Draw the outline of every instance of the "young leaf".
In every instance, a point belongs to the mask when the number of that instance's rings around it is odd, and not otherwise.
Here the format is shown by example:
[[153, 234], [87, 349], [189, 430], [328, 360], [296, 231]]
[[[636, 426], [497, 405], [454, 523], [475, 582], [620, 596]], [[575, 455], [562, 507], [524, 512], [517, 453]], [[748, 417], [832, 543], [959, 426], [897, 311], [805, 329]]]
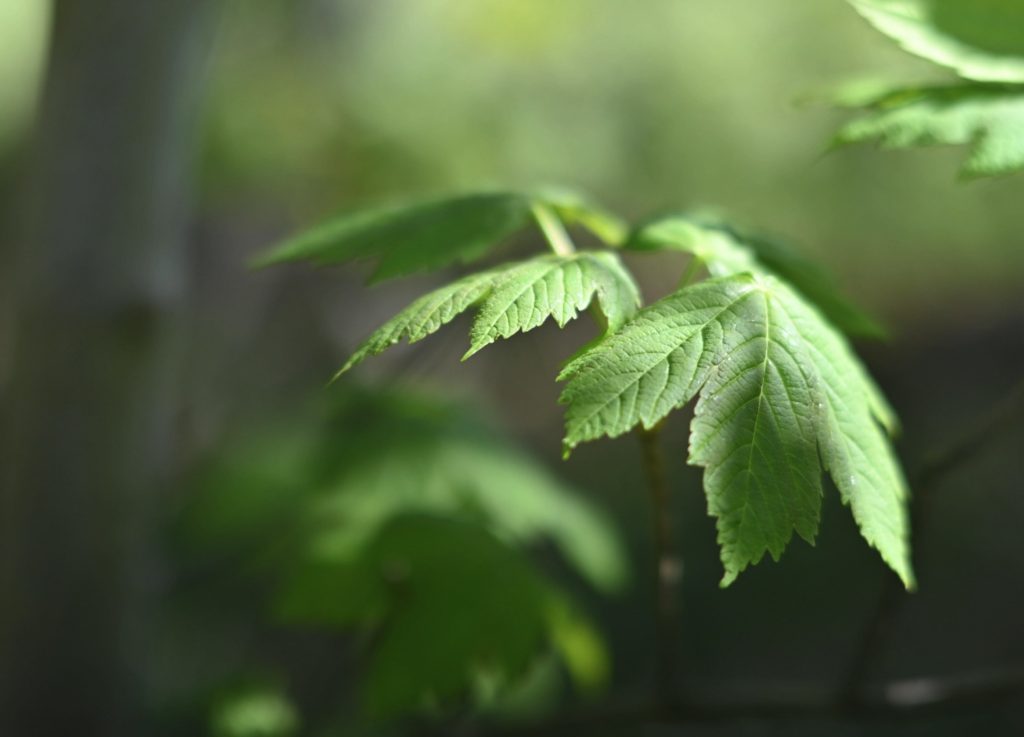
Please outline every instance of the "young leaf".
[[845, 125], [836, 136], [838, 146], [875, 140], [887, 149], [937, 144], [970, 146], [972, 152], [960, 171], [964, 177], [990, 176], [1010, 173], [1024, 168], [1024, 86], [972, 83], [960, 85], [899, 90], [882, 95], [866, 104], [867, 114]]
[[534, 205], [549, 205], [568, 224], [578, 223], [594, 230], [599, 237], [615, 237], [615, 220], [581, 196], [559, 191], [554, 194], [505, 192], [468, 195], [364, 210], [331, 220], [282, 243], [256, 263], [263, 265], [299, 260], [305, 260], [324, 265], [369, 258], [379, 260], [372, 279], [381, 280], [424, 270], [432, 270], [456, 262], [467, 263], [477, 260], [502, 241], [533, 222]]
[[886, 335], [884, 328], [868, 314], [841, 295], [834, 279], [821, 267], [802, 256], [789, 245], [768, 236], [739, 229], [717, 218], [712, 219], [681, 216], [669, 216], [648, 223], [635, 231], [627, 242], [627, 248], [635, 250], [678, 250], [691, 253], [705, 265], [714, 277], [745, 273], [771, 274], [784, 280], [820, 309], [830, 322], [848, 335], [854, 336], [880, 338]]
[[819, 512], [822, 464], [830, 474], [865, 537], [908, 587], [914, 585], [908, 555], [905, 482], [881, 425], [892, 423], [891, 412], [841, 336], [794, 291], [772, 276], [738, 275], [713, 279], [681, 290], [641, 311], [633, 320], [567, 365], [560, 378], [568, 381], [560, 401], [567, 405], [566, 449], [599, 436], [618, 436], [639, 425], [647, 429], [700, 393], [692, 428], [689, 463], [705, 467], [704, 483], [711, 515], [716, 516], [725, 574], [722, 585], [728, 585], [746, 566], [758, 562], [766, 551], [777, 559], [795, 531], [810, 542], [815, 537]]
[[605, 252], [580, 252], [568, 256], [546, 255], [472, 275], [427, 294], [416, 301], [372, 334], [343, 366], [339, 374], [346, 372], [369, 356], [376, 355], [404, 339], [415, 342], [434, 332], [471, 307], [479, 305], [479, 312], [471, 331], [471, 344], [467, 357], [499, 338], [503, 338], [538, 327], [550, 317], [561, 327], [571, 320], [595, 298], [613, 331], [637, 310], [639, 303], [639, 290], [614, 253]]
[[993, 82], [1024, 82], [1024, 4], [1017, 0], [849, 0], [856, 10], [881, 32], [891, 37], [906, 51], [938, 64], [954, 69], [960, 76], [973, 80]]
[[615, 254], [604, 252], [583, 252], [569, 257], [547, 256], [528, 261], [508, 271], [496, 281], [492, 290], [483, 303], [471, 331], [471, 346], [465, 357], [470, 356], [499, 338], [506, 338], [518, 332], [525, 332], [537, 327], [551, 316], [561, 328], [575, 318], [578, 312], [586, 308], [595, 295], [612, 332], [638, 309], [640, 298], [636, 285]]

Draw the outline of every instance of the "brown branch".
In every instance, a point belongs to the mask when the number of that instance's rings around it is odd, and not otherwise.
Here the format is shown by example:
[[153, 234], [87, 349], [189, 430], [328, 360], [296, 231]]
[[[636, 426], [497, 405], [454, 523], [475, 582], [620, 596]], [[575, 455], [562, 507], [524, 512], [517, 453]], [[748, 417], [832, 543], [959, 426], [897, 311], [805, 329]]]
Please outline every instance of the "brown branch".
[[679, 625], [677, 603], [678, 587], [681, 577], [681, 563], [674, 549], [671, 503], [665, 471], [665, 463], [659, 442], [660, 428], [656, 427], [648, 430], [640, 429], [638, 433], [643, 453], [643, 460], [651, 497], [654, 539], [656, 556], [656, 581], [657, 589], [656, 604], [657, 626], [656, 681], [655, 699], [659, 709], [666, 715], [674, 710], [676, 693], [676, 644]]

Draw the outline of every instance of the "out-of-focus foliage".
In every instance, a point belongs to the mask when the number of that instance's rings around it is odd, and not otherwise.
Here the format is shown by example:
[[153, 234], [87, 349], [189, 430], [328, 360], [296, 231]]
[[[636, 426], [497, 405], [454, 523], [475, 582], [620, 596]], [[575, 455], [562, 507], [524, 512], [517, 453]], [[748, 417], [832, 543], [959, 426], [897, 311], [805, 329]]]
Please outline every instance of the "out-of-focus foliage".
[[968, 81], [956, 85], [922, 86], [889, 90], [862, 100], [846, 101], [866, 109], [867, 114], [843, 127], [836, 137], [837, 145], [877, 140], [885, 149], [929, 145], [969, 145], [972, 152], [960, 171], [965, 177], [994, 176], [1024, 169], [1024, 3], [1020, 0], [850, 0], [859, 12], [908, 51], [953, 69]]
[[735, 226], [715, 215], [698, 214], [689, 216], [670, 216], [656, 219], [636, 229], [630, 238], [627, 247], [633, 250], [681, 250], [692, 254], [714, 277], [746, 273], [768, 273], [780, 277], [817, 307], [831, 323], [851, 336], [883, 338], [885, 331], [871, 316], [843, 296], [831, 275], [818, 264], [806, 258], [792, 246], [778, 238]]
[[29, 130], [42, 77], [51, 8], [48, 0], [32, 0], [28, 2], [12, 1], [0, 3], [0, 154], [4, 154]]
[[588, 621], [575, 614], [567, 622], [564, 612], [573, 606], [519, 552], [476, 523], [436, 516], [403, 514], [394, 517], [351, 559], [305, 564], [284, 588], [276, 609], [282, 621], [318, 625], [380, 625], [363, 687], [366, 708], [374, 716], [395, 716], [430, 707], [449, 706], [483, 677], [499, 688], [515, 687], [542, 653], [549, 649], [562, 656], [577, 685], [587, 690], [602, 685], [608, 673], [603, 643]]
[[1024, 83], [1024, 4], [1018, 0], [849, 0], [857, 10], [879, 30], [893, 38], [902, 48], [925, 59], [950, 68], [966, 79], [989, 82]]
[[529, 189], [539, 182], [560, 181], [584, 187], [620, 211], [639, 218], [681, 203], [690, 208], [715, 202], [746, 221], [768, 223], [808, 245], [810, 256], [841, 273], [851, 294], [892, 316], [939, 306], [952, 294], [989, 301], [1013, 296], [1024, 270], [1019, 249], [1012, 248], [1018, 183], [1001, 183], [998, 190], [962, 192], [942, 178], [949, 157], [907, 156], [895, 170], [865, 151], [820, 157], [841, 116], [799, 109], [791, 100], [866, 70], [893, 79], [928, 72], [924, 63], [898, 51], [844, 4], [810, 0], [720, 0], [714, 3], [646, 2], [642, 12], [613, 0], [521, 0], [357, 2], [353, 0], [304, 0], [294, 3], [229, 0], [213, 76], [203, 166], [207, 206], [219, 213], [226, 199], [233, 209], [255, 197], [278, 224], [282, 213], [293, 223], [313, 222], [343, 206], [373, 204], [398, 196], [422, 196], [508, 185]]
[[1024, 167], [1024, 86], [968, 84], [901, 89], [872, 99], [859, 106], [867, 109], [868, 114], [845, 125], [837, 134], [836, 143], [843, 144], [876, 141], [886, 148], [900, 148], [925, 145], [968, 145], [972, 151], [960, 170], [965, 177], [987, 176], [1011, 173]]
[[252, 574], [275, 582], [271, 610], [279, 621], [303, 626], [374, 630], [363, 700], [370, 713], [389, 716], [444, 703], [476, 689], [482, 677], [505, 693], [513, 689], [545, 653], [555, 654], [578, 687], [588, 690], [602, 684], [608, 669], [601, 637], [568, 597], [524, 555], [524, 550], [543, 542], [553, 543], [571, 566], [602, 591], [616, 590], [625, 578], [625, 558], [614, 531], [602, 516], [473, 415], [456, 406], [406, 393], [344, 391], [327, 413], [226, 451], [202, 474], [199, 489], [182, 522], [181, 533], [194, 555], [241, 557]]
[[213, 737], [290, 737], [298, 732], [300, 722], [294, 705], [280, 689], [267, 685], [253, 685], [233, 689], [218, 700], [213, 709], [210, 731]]

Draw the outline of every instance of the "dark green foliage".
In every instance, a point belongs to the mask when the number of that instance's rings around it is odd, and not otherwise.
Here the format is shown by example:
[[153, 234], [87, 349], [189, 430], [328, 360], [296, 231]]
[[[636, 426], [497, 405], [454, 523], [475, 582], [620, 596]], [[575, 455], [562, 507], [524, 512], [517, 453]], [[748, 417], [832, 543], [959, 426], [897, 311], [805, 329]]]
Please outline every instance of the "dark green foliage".
[[368, 630], [375, 632], [363, 700], [370, 712], [390, 716], [472, 695], [482, 678], [503, 693], [513, 688], [539, 660], [555, 654], [579, 688], [598, 686], [607, 668], [601, 639], [566, 596], [523, 553], [536, 543], [551, 542], [580, 574], [605, 592], [620, 587], [626, 574], [623, 553], [611, 527], [602, 516], [464, 408], [415, 395], [348, 390], [339, 395], [334, 406], [296, 424], [240, 444], [206, 469], [195, 501], [183, 520], [182, 532], [194, 554], [241, 557], [249, 575], [272, 582], [270, 609], [278, 620], [291, 626]]

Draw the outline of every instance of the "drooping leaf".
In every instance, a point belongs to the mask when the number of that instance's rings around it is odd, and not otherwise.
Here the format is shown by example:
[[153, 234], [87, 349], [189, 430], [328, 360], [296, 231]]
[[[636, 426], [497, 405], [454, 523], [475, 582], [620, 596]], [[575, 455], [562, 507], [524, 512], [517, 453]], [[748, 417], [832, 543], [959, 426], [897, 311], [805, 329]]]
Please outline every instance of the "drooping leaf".
[[364, 439], [354, 451], [342, 474], [327, 484], [308, 510], [310, 532], [305, 540], [315, 558], [349, 561], [388, 520], [399, 514], [415, 512], [467, 517], [479, 522], [503, 540], [522, 546], [550, 540], [573, 567], [597, 587], [609, 592], [620, 587], [626, 576], [624, 552], [608, 520], [538, 464], [500, 440], [481, 423], [467, 423], [462, 426], [423, 427], [413, 433], [394, 432], [390, 420], [361, 425], [358, 432], [378, 440], [382, 447], [371, 448]]
[[892, 38], [906, 51], [954, 70], [963, 77], [979, 81], [1024, 83], [1024, 3], [1020, 0], [849, 0], [856, 10], [879, 30]]
[[376, 355], [404, 339], [413, 343], [431, 334], [471, 307], [479, 306], [479, 312], [471, 331], [471, 345], [466, 358], [495, 340], [533, 329], [552, 317], [561, 328], [596, 298], [611, 330], [615, 329], [634, 313], [640, 302], [638, 289], [615, 255], [609, 252], [581, 252], [568, 256], [547, 255], [471, 275], [421, 297], [373, 333], [357, 350], [338, 373], [344, 373], [370, 356]]
[[[552, 543], [570, 566], [597, 588], [611, 592], [625, 583], [627, 564], [623, 547], [610, 520], [579, 493], [521, 450], [467, 406], [414, 392], [370, 390], [346, 385], [327, 404], [319, 397], [312, 412], [294, 421], [251, 431], [208, 462], [195, 481], [196, 492], [179, 521], [177, 534], [189, 551], [218, 557], [259, 559], [268, 562], [308, 556], [333, 562], [350, 561], [392, 517], [411, 512], [457, 517], [476, 522], [518, 548]], [[272, 560], [264, 560], [268, 550], [279, 551]]]
[[641, 311], [633, 320], [567, 365], [560, 378], [568, 381], [560, 401], [567, 405], [566, 448], [604, 435], [616, 437], [638, 426], [649, 428], [700, 393], [691, 431], [690, 464], [705, 466], [704, 482], [710, 513], [716, 517], [727, 586], [746, 566], [758, 562], [766, 552], [777, 558], [795, 532], [811, 542], [817, 530], [823, 465], [851, 509], [863, 535], [908, 586], [914, 585], [909, 562], [905, 483], [882, 426], [893, 422], [889, 408], [841, 336], [793, 290], [774, 277], [743, 275], [716, 278], [681, 290]]
[[[566, 620], [584, 621], [534, 568], [518, 553], [479, 527], [462, 521], [419, 515], [398, 517], [382, 529], [359, 560], [360, 568], [382, 588], [381, 597], [390, 602], [375, 642], [364, 687], [366, 709], [376, 716], [394, 716], [445, 703], [470, 688], [481, 672], [507, 686], [522, 678], [545, 645], [565, 648]], [[580, 662], [584, 655], [574, 651], [569, 659], [584, 684], [596, 677], [593, 664]], [[607, 657], [599, 640], [584, 647], [597, 649], [591, 658]]]
[[652, 221], [639, 228], [632, 235], [626, 247], [636, 250], [679, 250], [691, 253], [699, 259], [713, 276], [723, 276], [743, 273], [772, 274], [787, 282], [824, 313], [830, 322], [848, 335], [879, 338], [885, 336], [885, 330], [871, 316], [842, 296], [837, 285], [829, 273], [781, 240], [762, 234], [738, 228], [717, 217], [695, 216], [670, 216]]
[[436, 269], [452, 263], [468, 263], [478, 259], [513, 234], [529, 226], [534, 220], [534, 206], [549, 205], [568, 224], [578, 223], [594, 230], [599, 237], [614, 237], [616, 220], [581, 196], [559, 191], [552, 195], [511, 192], [476, 194], [368, 209], [340, 216], [283, 242], [256, 263], [263, 265], [300, 260], [326, 265], [362, 259], [375, 259], [379, 262], [372, 279], [381, 280], [420, 271]]
[[836, 143], [842, 145], [876, 140], [884, 148], [901, 148], [930, 145], [965, 145], [970, 147], [970, 154], [960, 172], [967, 177], [990, 176], [1010, 173], [1024, 169], [1024, 85], [1015, 86], [994, 84], [966, 83], [952, 86], [912, 88], [884, 94], [865, 105], [866, 114], [846, 124], [837, 134]]
[[537, 659], [552, 658], [583, 691], [600, 684], [607, 657], [599, 634], [559, 587], [537, 568], [526, 550], [550, 544], [573, 570], [604, 592], [618, 588], [626, 578], [626, 557], [609, 519], [529, 457], [513, 447], [467, 407], [409, 392], [357, 390], [348, 386], [328, 408], [317, 402], [317, 416], [280, 427], [280, 438], [289, 451], [274, 455], [273, 432], [260, 433], [255, 445], [240, 444], [206, 475], [202, 497], [186, 518], [202, 532], [186, 538], [231, 563], [230, 573], [270, 577], [274, 620], [287, 626], [374, 630], [367, 656], [366, 706], [377, 714], [393, 715], [465, 694], [471, 698], [483, 673], [499, 694], [512, 693]]

